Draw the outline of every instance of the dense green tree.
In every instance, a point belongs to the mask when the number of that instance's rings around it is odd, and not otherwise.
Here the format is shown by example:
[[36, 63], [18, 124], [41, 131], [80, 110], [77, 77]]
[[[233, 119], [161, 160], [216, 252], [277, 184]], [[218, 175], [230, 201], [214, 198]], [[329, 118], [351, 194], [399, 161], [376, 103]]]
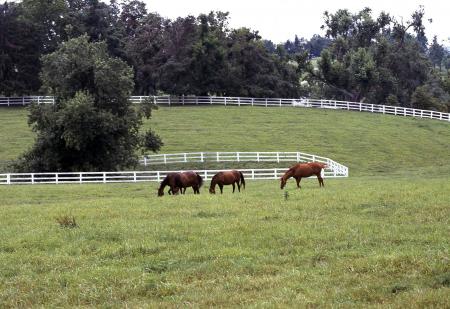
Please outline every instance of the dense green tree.
[[23, 8], [20, 4], [6, 2], [0, 5], [0, 95], [6, 95], [6, 96], [31, 94], [37, 92], [40, 86], [39, 75], [40, 67], [39, 58], [43, 50], [42, 45], [37, 38], [39, 38], [40, 32], [33, 23], [28, 20], [21, 18], [23, 14]]
[[437, 40], [437, 36], [433, 36], [433, 41], [428, 51], [429, 55], [429, 57], [434, 66], [438, 66], [440, 70], [441, 69], [445, 56], [445, 51], [444, 47], [440, 44], [439, 44]]
[[151, 131], [141, 136], [139, 130], [142, 123], [142, 116], [151, 116], [151, 109], [147, 109], [145, 113], [134, 110], [128, 98], [133, 88], [132, 71], [122, 60], [109, 56], [106, 43], [89, 43], [87, 35], [64, 42], [55, 52], [43, 57], [43, 69], [41, 77], [45, 89], [56, 96], [58, 102], [53, 106], [32, 105], [30, 111], [29, 121], [37, 135], [35, 145], [21, 157], [15, 166], [18, 171], [87, 171], [116, 170], [133, 166], [137, 161], [136, 151], [140, 146], [155, 151], [163, 144], [158, 136]]
[[[310, 75], [317, 81], [324, 84], [323, 92], [331, 96], [347, 100], [363, 101], [380, 104], [381, 103], [396, 104], [413, 107], [421, 107], [418, 99], [423, 97], [424, 91], [429, 91], [427, 95], [433, 98], [432, 102], [439, 102], [439, 98], [443, 97], [437, 89], [441, 86], [435, 83], [433, 87], [426, 86], [416, 91], [419, 86], [430, 85], [435, 78], [423, 47], [425, 41], [423, 19], [424, 13], [422, 8], [413, 13], [410, 20], [405, 23], [398, 22], [386, 13], [381, 13], [375, 20], [371, 14], [371, 10], [367, 8], [354, 15], [346, 10], [338, 10], [335, 14], [325, 13], [325, 23], [324, 28], [328, 37], [333, 40], [329, 47], [323, 51], [316, 70], [310, 68]], [[444, 107], [434, 103], [428, 105], [436, 109], [440, 109]]]

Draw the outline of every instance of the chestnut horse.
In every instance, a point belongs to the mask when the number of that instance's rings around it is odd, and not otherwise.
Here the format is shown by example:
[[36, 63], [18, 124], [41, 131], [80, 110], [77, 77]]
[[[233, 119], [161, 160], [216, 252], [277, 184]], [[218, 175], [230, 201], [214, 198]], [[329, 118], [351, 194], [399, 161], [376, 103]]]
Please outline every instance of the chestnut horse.
[[299, 163], [291, 167], [281, 178], [281, 190], [285, 187], [287, 180], [292, 177], [296, 179], [298, 189], [301, 188], [300, 185], [301, 178], [305, 177], [309, 177], [315, 175], [317, 176], [319, 182], [319, 186], [324, 186], [323, 178], [321, 176], [321, 170], [327, 167], [327, 165], [322, 163], [316, 162], [311, 162], [307, 163]]
[[192, 187], [194, 191], [194, 194], [200, 194], [199, 190], [203, 183], [203, 181], [202, 177], [198, 174], [194, 172], [190, 171], [186, 172], [183, 172], [179, 173], [174, 176], [174, 182], [176, 187], [179, 188], [181, 193], [184, 194], [186, 190], [187, 187]]
[[174, 194], [178, 193], [179, 189], [180, 188], [176, 186], [175, 181], [175, 176], [180, 173], [173, 172], [175, 173], [168, 173], [161, 183], [159, 188], [158, 191], [158, 196], [163, 196], [164, 194], [164, 188], [167, 186], [171, 187], [170, 188], [168, 192], [170, 196], [170, 194]]
[[226, 171], [220, 172], [213, 176], [210, 187], [209, 191], [211, 194], [215, 194], [215, 186], [218, 185], [222, 195], [223, 193], [223, 186], [226, 185], [230, 185], [230, 183], [233, 187], [233, 194], [235, 191], [235, 184], [237, 184], [239, 192], [240, 192], [240, 186], [242, 185], [244, 190], [245, 188], [245, 181], [242, 172], [236, 170], [232, 170], [230, 171]]

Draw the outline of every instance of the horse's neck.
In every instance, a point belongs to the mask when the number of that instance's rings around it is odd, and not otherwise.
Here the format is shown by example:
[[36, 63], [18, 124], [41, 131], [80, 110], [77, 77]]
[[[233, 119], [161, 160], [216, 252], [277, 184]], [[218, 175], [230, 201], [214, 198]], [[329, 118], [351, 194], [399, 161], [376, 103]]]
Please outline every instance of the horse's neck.
[[289, 169], [285, 174], [283, 177], [285, 181], [290, 178], [293, 177], [294, 173], [294, 169]]
[[213, 177], [211, 181], [210, 188], [215, 188], [217, 182], [215, 177]]

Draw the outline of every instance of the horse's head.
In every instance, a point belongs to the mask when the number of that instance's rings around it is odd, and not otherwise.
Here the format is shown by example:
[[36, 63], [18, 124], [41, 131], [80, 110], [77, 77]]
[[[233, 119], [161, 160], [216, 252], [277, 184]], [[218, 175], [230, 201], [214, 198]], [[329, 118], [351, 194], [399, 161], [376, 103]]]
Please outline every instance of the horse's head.
[[210, 186], [209, 193], [211, 194], [215, 194], [215, 188], [211, 187]]
[[160, 197], [164, 195], [164, 193], [163, 188], [159, 188], [158, 191], [158, 196]]
[[286, 181], [284, 177], [281, 177], [280, 180], [281, 184], [280, 185], [280, 189], [283, 189], [285, 187], [286, 183]]

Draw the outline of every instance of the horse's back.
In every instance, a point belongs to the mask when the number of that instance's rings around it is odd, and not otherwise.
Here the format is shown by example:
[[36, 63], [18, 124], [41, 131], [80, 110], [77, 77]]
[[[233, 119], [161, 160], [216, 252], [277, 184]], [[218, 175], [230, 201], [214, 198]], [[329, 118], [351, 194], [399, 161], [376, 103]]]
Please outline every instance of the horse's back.
[[322, 164], [314, 162], [311, 162], [307, 163], [299, 163], [292, 167], [293, 170], [294, 168], [294, 176], [301, 177], [309, 177], [316, 174], [320, 173], [322, 168], [323, 168]]

